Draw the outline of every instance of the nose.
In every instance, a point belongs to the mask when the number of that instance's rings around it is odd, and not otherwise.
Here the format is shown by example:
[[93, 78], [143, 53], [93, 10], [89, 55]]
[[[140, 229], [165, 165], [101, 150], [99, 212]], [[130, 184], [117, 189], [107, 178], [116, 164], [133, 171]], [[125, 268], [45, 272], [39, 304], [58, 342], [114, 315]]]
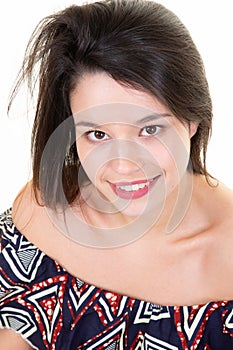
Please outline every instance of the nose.
[[144, 162], [143, 159], [142, 150], [137, 143], [131, 141], [119, 139], [111, 143], [109, 150], [109, 163], [113, 170], [118, 173], [124, 175], [137, 172], [142, 171], [143, 166]]
[[122, 158], [117, 158], [111, 160], [109, 165], [113, 171], [121, 175], [128, 175], [139, 172], [142, 172], [143, 168], [142, 164], [139, 164], [138, 162]]

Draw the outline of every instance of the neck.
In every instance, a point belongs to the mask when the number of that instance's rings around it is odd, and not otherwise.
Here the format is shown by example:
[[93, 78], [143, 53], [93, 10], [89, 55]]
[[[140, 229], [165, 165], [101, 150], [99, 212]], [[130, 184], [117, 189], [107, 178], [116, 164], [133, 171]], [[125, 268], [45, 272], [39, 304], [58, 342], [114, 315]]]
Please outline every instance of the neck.
[[194, 177], [193, 173], [187, 171], [183, 176], [179, 183], [175, 186], [173, 190], [167, 195], [162, 212], [157, 223], [153, 226], [153, 230], [161, 232], [165, 232], [166, 234], [170, 234], [174, 232], [179, 226], [182, 222], [186, 215], [190, 207], [190, 204], [192, 200], [193, 194], [193, 187]]

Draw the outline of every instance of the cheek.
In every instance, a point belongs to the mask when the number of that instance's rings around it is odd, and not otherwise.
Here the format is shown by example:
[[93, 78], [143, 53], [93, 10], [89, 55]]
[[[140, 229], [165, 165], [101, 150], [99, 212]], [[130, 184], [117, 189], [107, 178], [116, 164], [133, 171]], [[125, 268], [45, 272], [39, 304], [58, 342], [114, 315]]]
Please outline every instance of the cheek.
[[165, 167], [167, 166], [167, 176], [172, 178], [170, 179], [175, 183], [179, 183], [182, 178], [187, 171], [189, 164], [190, 157], [190, 153], [189, 148], [190, 148], [190, 144], [188, 141], [187, 143], [181, 142], [172, 142], [167, 149], [167, 154]]
[[88, 163], [88, 160], [93, 156], [93, 152], [94, 148], [92, 144], [88, 143], [84, 138], [80, 137], [80, 138], [76, 140], [76, 147], [79, 159], [84, 169], [85, 165], [85, 163]]
[[87, 142], [81, 138], [79, 138], [76, 142], [76, 146], [79, 159], [82, 165], [82, 167], [89, 179], [93, 184], [97, 184], [99, 181], [105, 170], [105, 164], [101, 164], [101, 161], [99, 155], [100, 150], [96, 147], [88, 142]]
[[158, 164], [161, 169], [167, 174], [172, 173], [173, 176], [175, 176], [175, 173], [180, 176], [186, 171], [189, 163], [190, 155], [190, 142], [189, 138], [184, 135], [184, 137], [182, 137], [176, 133], [171, 137], [166, 137], [153, 141], [147, 148]]
[[91, 181], [90, 176], [88, 169], [88, 160], [91, 154], [91, 148], [89, 147], [88, 146], [85, 141], [83, 141], [80, 137], [77, 141], [76, 139], [76, 147], [79, 159], [80, 162], [85, 173]]

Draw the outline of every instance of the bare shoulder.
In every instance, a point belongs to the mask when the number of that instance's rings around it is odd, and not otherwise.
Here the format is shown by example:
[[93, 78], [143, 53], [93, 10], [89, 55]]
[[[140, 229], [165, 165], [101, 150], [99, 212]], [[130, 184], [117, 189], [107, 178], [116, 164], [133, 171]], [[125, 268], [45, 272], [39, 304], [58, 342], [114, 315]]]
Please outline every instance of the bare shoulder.
[[35, 203], [34, 197], [33, 194], [32, 183], [31, 181], [25, 184], [25, 185], [20, 191], [17, 195], [13, 203], [12, 210], [12, 218], [18, 229], [20, 229], [26, 225], [30, 220], [32, 216], [33, 211], [33, 207]]
[[[207, 195], [207, 204], [209, 201], [209, 211], [212, 224], [212, 231], [214, 239], [220, 250], [221, 246], [223, 250], [218, 252], [223, 254], [224, 251], [228, 251], [228, 249], [232, 249], [233, 245], [233, 190], [220, 182], [219, 185], [210, 190], [210, 196]], [[232, 255], [232, 261], [233, 259], [233, 253]], [[233, 266], [233, 260], [232, 262], [232, 268]]]
[[230, 188], [220, 183], [217, 189], [215, 198], [214, 199], [215, 206], [217, 210], [215, 211], [214, 211], [219, 224], [221, 229], [225, 231], [229, 234], [229, 235], [233, 240], [233, 189]]
[[211, 186], [208, 185], [208, 189], [204, 189], [202, 196], [202, 202], [206, 208], [209, 215], [210, 221], [216, 229], [220, 232], [225, 231], [224, 228], [228, 228], [228, 232], [233, 236], [233, 190], [222, 183], [220, 181], [218, 184]]
[[17, 349], [18, 350], [31, 350], [33, 349], [20, 335], [13, 331], [8, 329], [0, 329], [0, 349], [9, 350], [13, 350]]
[[209, 242], [206, 265], [208, 268], [208, 274], [211, 285], [216, 286], [216, 290], [220, 293], [221, 299], [233, 300], [233, 249], [232, 251], [233, 243], [233, 190], [220, 183], [217, 187], [210, 189], [210, 195], [206, 198], [209, 203], [209, 207], [210, 209], [212, 226], [208, 233], [209, 237], [208, 244]]

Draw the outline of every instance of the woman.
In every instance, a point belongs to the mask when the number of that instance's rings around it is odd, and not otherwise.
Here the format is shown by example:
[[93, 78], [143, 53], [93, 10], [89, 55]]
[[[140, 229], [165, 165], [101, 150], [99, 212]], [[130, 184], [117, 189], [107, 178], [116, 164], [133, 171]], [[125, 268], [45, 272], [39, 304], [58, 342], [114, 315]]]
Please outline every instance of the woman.
[[174, 14], [159, 4], [144, 0], [121, 1], [107, 0], [81, 6], [72, 6], [43, 20], [33, 35], [26, 54], [21, 76], [15, 92], [24, 78], [29, 78], [29, 87], [34, 87], [35, 71], [39, 68], [39, 91], [32, 137], [33, 177], [16, 198], [12, 208], [1, 216], [0, 346], [5, 349], [145, 349], [232, 349], [233, 291], [232, 272], [233, 192], [209, 174], [206, 168], [206, 151], [211, 129], [212, 106], [202, 60], [186, 28]]

